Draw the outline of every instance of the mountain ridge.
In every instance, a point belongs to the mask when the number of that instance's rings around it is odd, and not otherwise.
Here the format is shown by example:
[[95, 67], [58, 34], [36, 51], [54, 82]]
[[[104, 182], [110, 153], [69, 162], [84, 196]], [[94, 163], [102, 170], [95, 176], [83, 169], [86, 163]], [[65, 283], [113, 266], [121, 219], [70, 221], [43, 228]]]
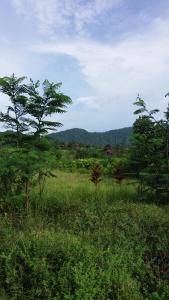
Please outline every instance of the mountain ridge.
[[131, 135], [132, 133], [132, 127], [123, 127], [125, 128], [115, 129], [103, 132], [90, 132], [84, 129], [79, 128], [75, 128], [64, 130], [62, 131], [49, 134], [48, 137], [53, 138], [51, 139], [57, 140], [61, 142], [77, 142], [82, 144], [91, 145], [98, 145], [103, 146], [109, 144], [112, 146], [121, 145], [125, 146], [129, 144]]

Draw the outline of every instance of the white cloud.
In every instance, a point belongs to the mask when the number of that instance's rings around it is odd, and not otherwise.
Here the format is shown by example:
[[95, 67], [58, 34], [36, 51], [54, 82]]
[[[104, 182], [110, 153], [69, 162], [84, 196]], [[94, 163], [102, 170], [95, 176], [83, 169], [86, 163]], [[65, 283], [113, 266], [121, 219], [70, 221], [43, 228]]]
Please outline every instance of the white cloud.
[[87, 96], [83, 97], [80, 97], [76, 99], [75, 104], [77, 105], [81, 104], [80, 105], [84, 106], [89, 109], [98, 109], [99, 107], [99, 102], [97, 97], [93, 96]]
[[[127, 27], [125, 33], [116, 43], [108, 43], [98, 42], [88, 39], [86, 33], [86, 25], [93, 25], [92, 22], [99, 22], [99, 17], [110, 11], [116, 5], [123, 3], [124, 0], [89, 0], [91, 1], [72, 0], [11, 0], [18, 13], [24, 16], [31, 22], [36, 22], [40, 31], [47, 34], [48, 41], [37, 45], [33, 47], [33, 52], [44, 54], [64, 54], [75, 58], [78, 62], [85, 79], [91, 88], [93, 96], [86, 96], [91, 89], [84, 94], [79, 96], [76, 102], [86, 107], [82, 113], [73, 111], [69, 111], [70, 121], [72, 125], [76, 120], [85, 127], [86, 119], [93, 125], [95, 118], [97, 126], [104, 123], [108, 124], [108, 119], [111, 120], [111, 114], [115, 128], [120, 126], [119, 124], [129, 125], [132, 118], [132, 112], [134, 109], [132, 105], [138, 92], [152, 108], [157, 107], [163, 109], [164, 95], [169, 89], [169, 19], [161, 19], [149, 20], [149, 25], [144, 26], [144, 32], [140, 33], [133, 33], [129, 32]], [[91, 108], [97, 109], [97, 114], [93, 112], [93, 118], [89, 110]], [[76, 31], [76, 40], [70, 30]], [[54, 36], [56, 42], [48, 42]], [[144, 14], [142, 17], [144, 23]], [[106, 118], [105, 122], [102, 118]]]
[[[53, 44], [50, 43], [39, 45], [35, 47], [36, 51], [43, 53], [61, 53], [72, 56], [77, 59], [87, 82], [93, 89], [97, 98], [99, 98], [100, 104], [113, 102], [116, 101], [122, 101], [123, 105], [131, 103], [139, 91], [143, 97], [152, 98], [154, 102], [152, 105], [162, 104], [163, 99], [162, 97], [169, 88], [169, 20], [155, 20], [149, 29], [144, 34], [140, 35], [129, 36], [124, 40], [115, 45], [105, 45], [89, 40], [79, 40]], [[162, 98], [158, 100], [160, 96]]]
[[58, 29], [62, 30], [60, 29], [69, 30], [71, 25], [75, 31], [80, 34], [83, 34], [83, 31], [86, 25], [92, 22], [95, 22], [100, 15], [108, 11], [118, 4], [122, 2], [122, 0], [92, 0], [88, 1], [72, 0], [11, 0], [14, 6], [18, 13], [29, 19], [33, 18], [37, 21], [38, 27], [41, 32], [48, 33], [54, 31]]
[[[17, 56], [15, 51], [11, 51], [11, 46], [10, 42], [6, 39], [1, 37], [0, 40], [1, 44], [0, 53], [0, 77], [9, 76], [11, 76], [13, 72], [14, 73], [18, 76], [23, 76], [22, 59], [20, 56]], [[0, 111], [6, 111], [6, 108], [9, 103], [8, 97], [0, 93]], [[5, 48], [4, 46], [5, 44]]]

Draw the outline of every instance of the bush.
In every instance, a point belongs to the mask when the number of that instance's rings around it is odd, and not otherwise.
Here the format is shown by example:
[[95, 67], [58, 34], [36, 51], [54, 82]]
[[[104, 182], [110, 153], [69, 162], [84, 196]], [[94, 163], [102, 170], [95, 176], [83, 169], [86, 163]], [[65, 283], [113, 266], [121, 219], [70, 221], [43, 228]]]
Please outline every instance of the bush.
[[[137, 295], [138, 290], [136, 282], [126, 272], [125, 265], [121, 273], [118, 263], [117, 257], [113, 258], [108, 251], [104, 253], [95, 249], [90, 246], [82, 244], [78, 239], [71, 235], [64, 236], [47, 232], [38, 232], [26, 237], [20, 236], [14, 245], [5, 249], [1, 249], [0, 262], [1, 271], [0, 276], [0, 285], [3, 289], [6, 295], [13, 299], [94, 299], [116, 299], [118, 295], [122, 295], [118, 299], [130, 300], [132, 295]], [[138, 296], [134, 299], [140, 299]]]

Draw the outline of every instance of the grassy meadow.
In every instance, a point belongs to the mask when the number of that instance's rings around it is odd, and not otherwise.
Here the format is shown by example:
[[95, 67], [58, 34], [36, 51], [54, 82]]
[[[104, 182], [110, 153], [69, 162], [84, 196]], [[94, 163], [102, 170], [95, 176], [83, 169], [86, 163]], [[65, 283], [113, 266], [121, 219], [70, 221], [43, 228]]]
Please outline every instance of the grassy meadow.
[[[96, 97], [81, 97], [77, 89], [78, 85], [75, 79], [75, 87], [67, 85], [65, 92], [70, 86], [78, 105], [73, 106], [74, 113], [66, 124], [66, 128], [74, 124], [76, 128], [56, 133], [55, 131], [63, 125], [57, 115], [67, 112], [69, 106], [73, 103], [71, 97], [61, 91], [62, 82], [56, 83], [47, 79], [43, 81], [30, 79], [24, 76], [18, 78], [14, 73], [10, 76], [0, 77], [0, 92], [2, 96], [2, 110], [0, 114], [1, 129], [0, 134], [0, 300], [169, 300], [169, 102], [158, 116], [159, 109], [149, 108], [144, 100], [138, 95], [134, 103], [136, 109], [133, 114], [138, 116], [131, 127], [102, 132], [108, 126], [118, 123], [122, 126], [130, 121], [129, 113], [125, 114], [124, 109], [129, 109], [121, 103], [124, 95], [126, 100], [128, 95], [115, 93], [121, 104], [118, 111], [109, 103], [114, 97], [111, 90], [106, 102], [98, 106], [99, 110], [92, 109], [88, 102], [101, 99], [100, 86]], [[63, 1], [67, 13], [60, 11], [62, 5], [56, 5], [56, 12], [59, 8], [61, 27], [56, 26], [52, 29], [62, 29], [63, 25], [70, 29], [67, 38], [72, 32], [79, 33], [62, 20], [79, 21], [78, 17], [82, 3], [82, 23], [90, 23], [90, 18], [100, 16], [102, 9], [106, 14], [106, 3], [115, 1], [93, 1], [92, 5], [77, 1], [77, 5], [71, 6], [68, 1]], [[37, 18], [41, 23], [44, 9], [47, 17], [47, 25], [51, 26], [57, 14], [52, 12], [52, 22], [49, 21], [53, 3], [58, 1], [49, 1], [49, 10], [47, 1], [26, 1], [32, 2], [30, 12], [35, 8]], [[78, 129], [80, 118], [85, 127], [87, 112], [94, 121], [94, 113], [98, 113], [96, 126], [101, 132], [88, 132], [83, 129]], [[126, 70], [133, 75], [133, 61], [128, 69], [128, 60], [119, 58], [124, 64], [122, 80], [126, 80]], [[144, 71], [139, 65], [140, 91], [144, 92], [142, 81]], [[82, 43], [77, 59], [81, 51], [87, 50], [85, 58], [89, 56], [93, 46], [85, 48]], [[75, 58], [77, 71], [80, 67], [87, 73], [83, 60], [79, 67]], [[146, 74], [145, 87], [153, 87]], [[62, 68], [57, 69], [49, 75], [56, 77]], [[111, 108], [115, 114], [115, 120], [109, 116]], [[132, 41], [129, 31], [124, 37]], [[70, 70], [69, 80], [73, 75], [69, 66], [65, 71]], [[17, 3], [20, 13], [20, 1], [12, 1]], [[77, 6], [77, 10], [73, 19], [73, 10]], [[165, 101], [169, 94], [165, 88]], [[153, 51], [146, 50], [146, 54], [151, 55]], [[150, 70], [154, 60], [150, 59]], [[127, 117], [123, 123], [123, 114]], [[69, 56], [76, 58], [76, 53]], [[107, 82], [102, 88], [107, 89]], [[70, 6], [72, 12], [67, 14]], [[36, 12], [40, 7], [40, 15]], [[105, 72], [99, 77], [103, 79]], [[108, 3], [107, 11], [111, 10]], [[134, 58], [134, 64], [139, 60]], [[103, 124], [104, 119], [109, 123]], [[109, 65], [108, 72], [112, 71]], [[111, 51], [106, 51], [106, 56]], [[153, 68], [153, 80], [155, 73]], [[97, 4], [100, 8], [96, 9]]]
[[96, 299], [139, 300], [143, 299], [160, 300], [169, 300], [169, 275], [168, 271], [169, 247], [169, 233], [168, 206], [139, 200], [136, 183], [126, 180], [120, 186], [111, 178], [103, 177], [101, 182], [96, 186], [91, 182], [89, 173], [70, 172], [55, 170], [55, 176], [47, 179], [44, 192], [40, 201], [37, 187], [33, 188], [30, 200], [29, 212], [23, 213], [22, 200], [18, 197], [14, 198], [11, 206], [7, 202], [5, 208], [1, 204], [0, 225], [0, 299], [61, 299], [88, 300]]

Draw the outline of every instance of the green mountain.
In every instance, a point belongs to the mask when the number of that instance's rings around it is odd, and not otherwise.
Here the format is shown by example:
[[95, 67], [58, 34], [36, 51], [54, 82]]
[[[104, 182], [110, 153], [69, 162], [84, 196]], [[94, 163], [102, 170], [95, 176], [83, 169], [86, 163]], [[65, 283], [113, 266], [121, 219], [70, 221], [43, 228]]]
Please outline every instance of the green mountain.
[[118, 145], [125, 145], [129, 144], [130, 137], [132, 133], [132, 127], [128, 127], [120, 129], [112, 130], [104, 132], [89, 132], [83, 129], [74, 128], [74, 129], [67, 130], [50, 134], [49, 133], [49, 137], [55, 140], [57, 140], [61, 142], [73, 142], [71, 141], [77, 142], [82, 144], [93, 145], [105, 145], [109, 144], [113, 146]]

